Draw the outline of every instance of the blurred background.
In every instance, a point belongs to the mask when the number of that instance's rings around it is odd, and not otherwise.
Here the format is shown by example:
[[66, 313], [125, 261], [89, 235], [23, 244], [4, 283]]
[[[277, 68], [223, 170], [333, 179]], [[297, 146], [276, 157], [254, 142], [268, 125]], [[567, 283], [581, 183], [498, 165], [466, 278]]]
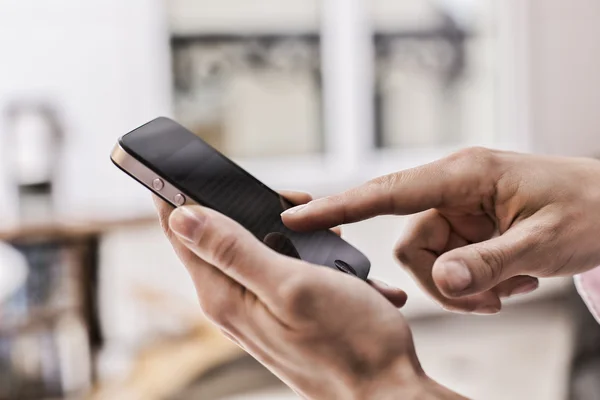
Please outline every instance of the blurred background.
[[[157, 225], [149, 193], [117, 170], [108, 159], [117, 137], [157, 116], [171, 116], [229, 156], [273, 188], [304, 190], [321, 197], [379, 175], [431, 161], [462, 147], [476, 145], [537, 153], [600, 156], [600, 80], [600, 3], [588, 0], [535, 0], [161, 0], [0, 0], [0, 395], [0, 399], [291, 399], [295, 396], [272, 375], [211, 328], [198, 310], [192, 285]], [[369, 256], [373, 265], [372, 275], [407, 290], [410, 298], [404, 312], [414, 330], [417, 349], [427, 374], [469, 397], [491, 399], [600, 399], [600, 329], [587, 313], [568, 279], [544, 280], [536, 293], [512, 301], [500, 315], [491, 317], [450, 315], [426, 298], [393, 261], [391, 249], [406, 219], [390, 216], [346, 227], [344, 236]]]

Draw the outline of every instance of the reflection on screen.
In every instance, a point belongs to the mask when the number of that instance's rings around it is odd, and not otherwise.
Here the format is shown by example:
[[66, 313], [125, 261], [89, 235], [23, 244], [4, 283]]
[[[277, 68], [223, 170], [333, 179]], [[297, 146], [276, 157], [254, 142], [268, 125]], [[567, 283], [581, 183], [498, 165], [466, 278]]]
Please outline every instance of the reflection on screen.
[[[310, 260], [318, 253], [323, 263], [331, 250], [331, 242], [326, 239], [332, 234], [326, 231], [307, 233], [300, 233], [289, 230], [282, 222], [280, 215], [284, 210], [293, 206], [289, 201], [280, 196], [247, 173], [190, 132], [168, 120], [157, 125], [155, 120], [154, 125], [142, 135], [126, 135], [122, 142], [138, 154], [142, 161], [146, 160], [158, 173], [199, 203], [225, 214], [242, 225], [270, 247], [284, 254]], [[170, 130], [168, 134], [164, 134], [166, 129]]]

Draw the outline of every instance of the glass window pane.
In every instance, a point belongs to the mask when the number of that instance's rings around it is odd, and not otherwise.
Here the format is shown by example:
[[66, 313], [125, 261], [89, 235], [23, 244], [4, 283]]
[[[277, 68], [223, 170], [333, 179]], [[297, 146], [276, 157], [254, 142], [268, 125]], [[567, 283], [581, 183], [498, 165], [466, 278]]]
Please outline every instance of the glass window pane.
[[242, 0], [225, 0], [226, 6], [210, 4], [208, 16], [202, 12], [201, 2], [181, 0], [171, 3], [172, 46], [175, 95], [175, 115], [178, 120], [220, 150], [233, 157], [262, 157], [296, 155], [319, 152], [323, 149], [321, 103], [321, 83], [318, 27], [319, 8], [317, 2], [290, 0], [283, 1], [265, 0], [253, 2], [251, 6]]
[[174, 68], [176, 84], [175, 107], [177, 118], [185, 125], [216, 147], [232, 156], [248, 157], [312, 153], [320, 151], [322, 146], [321, 129], [321, 98], [319, 56], [319, 48], [316, 36], [273, 36], [266, 37], [229, 37], [225, 38], [203, 37], [174, 41]]
[[494, 98], [494, 50], [495, 42], [493, 11], [491, 1], [437, 1], [415, 0], [404, 3], [385, 0], [374, 1], [372, 15], [375, 27], [376, 67], [375, 94], [377, 145], [381, 147], [400, 147], [404, 148], [485, 143], [493, 138], [495, 123]]

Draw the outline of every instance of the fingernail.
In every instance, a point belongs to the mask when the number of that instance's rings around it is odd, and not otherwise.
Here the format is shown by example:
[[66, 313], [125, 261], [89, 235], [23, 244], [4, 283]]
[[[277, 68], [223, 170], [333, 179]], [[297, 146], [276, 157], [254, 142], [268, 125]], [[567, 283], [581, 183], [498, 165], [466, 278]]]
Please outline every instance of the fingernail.
[[456, 261], [450, 261], [442, 264], [442, 268], [444, 273], [445, 280], [447, 288], [450, 292], [457, 293], [462, 292], [470, 286], [472, 282], [472, 276], [470, 271], [464, 263]]
[[204, 217], [194, 212], [186, 207], [180, 207], [174, 210], [170, 218], [169, 225], [172, 231], [180, 237], [191, 242], [198, 242], [202, 235], [204, 224]]
[[475, 314], [484, 315], [496, 314], [497, 313], [500, 311], [500, 308], [496, 306], [483, 306], [485, 307], [477, 308], [474, 312]]
[[296, 214], [300, 211], [305, 208], [308, 204], [304, 204], [286, 210], [281, 214], [290, 215]]
[[383, 281], [379, 280], [376, 281], [381, 285], [385, 287], [395, 289], [399, 289], [396, 287], [392, 286], [389, 284]]
[[510, 294], [510, 296], [520, 295], [528, 293], [534, 291], [539, 286], [539, 282], [537, 281], [532, 281], [524, 285], [516, 287]]
[[395, 289], [399, 290], [400, 289], [387, 283], [386, 282], [379, 279], [378, 279], [375, 278], [367, 280], [373, 284], [382, 286], [386, 288]]

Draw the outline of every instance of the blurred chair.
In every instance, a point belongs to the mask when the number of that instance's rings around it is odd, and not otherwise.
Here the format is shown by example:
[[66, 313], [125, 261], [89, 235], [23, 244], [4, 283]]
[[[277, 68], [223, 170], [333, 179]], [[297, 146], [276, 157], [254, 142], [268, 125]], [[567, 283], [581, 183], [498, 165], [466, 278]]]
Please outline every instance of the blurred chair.
[[12, 247], [4, 243], [0, 242], [0, 311], [2, 307], [2, 303], [12, 296], [17, 290], [23, 286], [26, 280], [28, 272], [28, 267], [25, 257]]

